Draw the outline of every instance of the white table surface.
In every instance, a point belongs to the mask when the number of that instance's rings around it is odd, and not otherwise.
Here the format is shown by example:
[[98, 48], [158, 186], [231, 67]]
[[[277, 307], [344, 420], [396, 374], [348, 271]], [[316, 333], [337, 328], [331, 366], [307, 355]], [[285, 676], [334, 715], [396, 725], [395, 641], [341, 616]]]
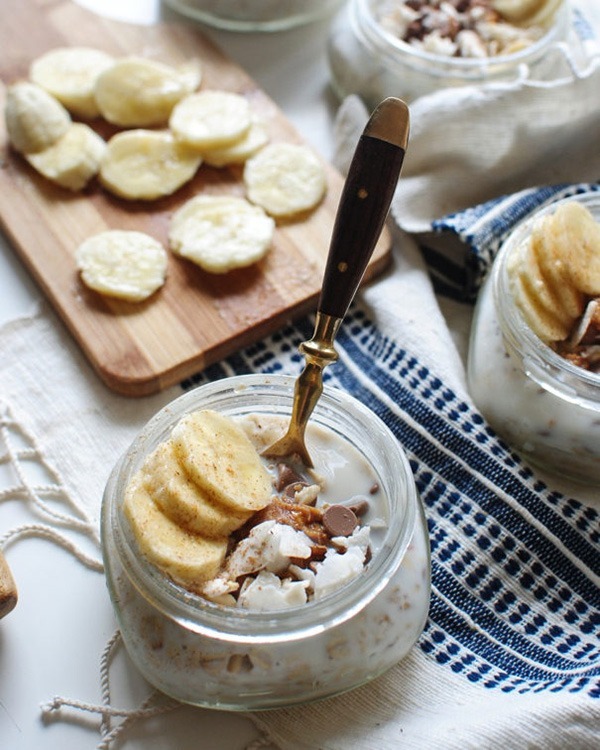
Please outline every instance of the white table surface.
[[[50, 701], [55, 694], [90, 701], [99, 696], [99, 663], [104, 646], [116, 628], [102, 576], [73, 563], [73, 558], [51, 542], [45, 545], [43, 567], [34, 552], [45, 542], [30, 540], [11, 546], [8, 558], [13, 572], [18, 571], [19, 602], [15, 610], [0, 622], [0, 749], [5, 750], [85, 750], [96, 747], [100, 739], [96, 717], [72, 712], [79, 720], [69, 723], [58, 721], [43, 725], [39, 705]], [[329, 79], [325, 50], [329, 19], [293, 31], [270, 34], [238, 34], [205, 29], [208, 34], [259, 83], [309, 143], [327, 159], [332, 157], [333, 143], [332, 125], [337, 103], [328, 87]], [[162, 717], [158, 725], [154, 721], [142, 722], [127, 733], [126, 749], [239, 750], [258, 736], [251, 723], [243, 715], [215, 712], [184, 708]], [[42, 296], [5, 237], [0, 232], [0, 324], [31, 312]], [[185, 20], [161, 8], [160, 0], [73, 0], [85, 7], [113, 19], [143, 24], [151, 24], [161, 18]], [[1, 532], [31, 520], [17, 502], [6, 502], [1, 509]], [[119, 683], [127, 681], [128, 695], [134, 669], [124, 672], [118, 659], [111, 673], [114, 690], [113, 704], [119, 705]], [[84, 599], [73, 605], [72, 590], [85, 591]], [[132, 687], [142, 700], [148, 688], [141, 683]]]

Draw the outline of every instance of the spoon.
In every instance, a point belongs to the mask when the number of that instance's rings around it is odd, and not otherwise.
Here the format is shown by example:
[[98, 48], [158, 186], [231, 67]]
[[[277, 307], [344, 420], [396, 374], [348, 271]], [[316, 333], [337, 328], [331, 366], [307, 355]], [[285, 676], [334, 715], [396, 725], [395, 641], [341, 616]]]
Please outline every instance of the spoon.
[[343, 319], [354, 297], [383, 227], [397, 183], [408, 142], [409, 124], [408, 106], [401, 100], [391, 97], [381, 102], [372, 114], [357, 144], [343, 189], [335, 220], [316, 316], [313, 337], [300, 345], [299, 350], [305, 357], [305, 367], [296, 381], [291, 419], [285, 435], [263, 451], [263, 455], [272, 458], [297, 456], [307, 468], [313, 466], [304, 438], [306, 426], [323, 390], [322, 370], [339, 358], [334, 346], [334, 340]]

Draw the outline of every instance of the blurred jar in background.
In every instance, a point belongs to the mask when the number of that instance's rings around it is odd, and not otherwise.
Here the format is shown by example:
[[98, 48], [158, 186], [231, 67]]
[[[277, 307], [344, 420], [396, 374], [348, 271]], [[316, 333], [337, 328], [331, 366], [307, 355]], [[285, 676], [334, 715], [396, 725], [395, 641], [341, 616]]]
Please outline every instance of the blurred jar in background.
[[[333, 87], [340, 98], [357, 93], [370, 108], [387, 96], [397, 96], [408, 102], [442, 88], [516, 80], [525, 74], [537, 79], [551, 79], [562, 62], [558, 55], [548, 55], [553, 46], [567, 38], [570, 16], [568, 2], [547, 0], [548, 11], [546, 20], [533, 26], [507, 24], [492, 10], [470, 0], [457, 1], [423, 0], [350, 0], [348, 11], [333, 25], [328, 43], [328, 55]], [[424, 13], [429, 15], [423, 23]]]
[[346, 0], [165, 0], [166, 4], [176, 11], [194, 20], [225, 30], [254, 32], [259, 31], [279, 31], [288, 29], [315, 21], [332, 13], [343, 5]]

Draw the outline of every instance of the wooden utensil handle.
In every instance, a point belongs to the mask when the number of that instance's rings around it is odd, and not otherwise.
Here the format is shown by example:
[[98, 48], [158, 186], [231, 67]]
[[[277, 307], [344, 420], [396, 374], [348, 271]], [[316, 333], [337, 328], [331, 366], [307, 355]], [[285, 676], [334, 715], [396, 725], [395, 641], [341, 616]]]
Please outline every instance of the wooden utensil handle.
[[9, 613], [16, 605], [18, 597], [16, 586], [10, 569], [2, 552], [0, 552], [0, 619]]
[[338, 318], [343, 318], [357, 290], [382, 230], [398, 180], [408, 141], [409, 117], [407, 105], [401, 99], [387, 98], [376, 108], [358, 142], [341, 196], [334, 225], [318, 308], [320, 312]]

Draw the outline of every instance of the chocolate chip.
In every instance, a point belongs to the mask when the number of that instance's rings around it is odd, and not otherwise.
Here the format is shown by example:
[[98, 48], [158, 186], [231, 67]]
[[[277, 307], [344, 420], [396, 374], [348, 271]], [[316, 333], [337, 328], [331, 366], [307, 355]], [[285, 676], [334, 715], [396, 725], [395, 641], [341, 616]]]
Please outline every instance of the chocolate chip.
[[331, 505], [323, 512], [323, 524], [326, 530], [332, 537], [339, 536], [350, 536], [356, 527], [358, 523], [356, 515], [351, 508], [343, 505]]
[[296, 471], [293, 467], [286, 463], [282, 462], [277, 465], [277, 475], [275, 487], [278, 492], [280, 492], [289, 486], [298, 483], [306, 484], [304, 477]]
[[300, 481], [296, 481], [289, 484], [283, 488], [283, 494], [288, 497], [293, 498], [297, 492], [299, 492], [304, 488], [308, 486], [308, 483]]
[[368, 511], [369, 507], [369, 503], [366, 499], [362, 498], [355, 498], [351, 503], [346, 506], [354, 512], [356, 516], [362, 516]]

